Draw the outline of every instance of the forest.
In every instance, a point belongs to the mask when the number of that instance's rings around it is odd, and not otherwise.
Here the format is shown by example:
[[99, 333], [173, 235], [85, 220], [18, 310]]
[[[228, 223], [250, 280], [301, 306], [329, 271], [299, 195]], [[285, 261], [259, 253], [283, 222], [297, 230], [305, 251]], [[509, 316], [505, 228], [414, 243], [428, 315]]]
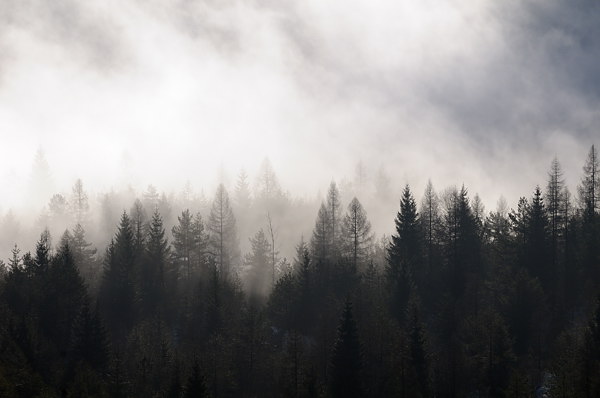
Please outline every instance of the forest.
[[[377, 236], [360, 197], [346, 198], [332, 181], [317, 212], [309, 220], [313, 232], [299, 239], [275, 226], [283, 219], [299, 228], [307, 217], [290, 211], [301, 206], [281, 192], [268, 166], [261, 182], [261, 195], [253, 195], [243, 175], [231, 196], [221, 183], [204, 210], [197, 204], [175, 207], [170, 198], [151, 189], [142, 197], [102, 204], [106, 218], [91, 218], [87, 196], [79, 179], [69, 199], [59, 194], [51, 196], [48, 216], [38, 219], [37, 243], [28, 249], [14, 245], [14, 232], [4, 225], [2, 245], [11, 247], [11, 255], [0, 263], [0, 397], [555, 397], [600, 397], [600, 163], [595, 146], [590, 147], [575, 194], [569, 193], [558, 158], [552, 160], [545, 180], [511, 207], [502, 199], [494, 211], [486, 212], [480, 198], [464, 186], [436, 190], [431, 182], [420, 196], [406, 184], [387, 219], [395, 222], [392, 236]], [[44, 226], [57, 222], [65, 227], [57, 237]], [[91, 240], [105, 230], [108, 242]], [[289, 259], [279, 253], [294, 248]]]

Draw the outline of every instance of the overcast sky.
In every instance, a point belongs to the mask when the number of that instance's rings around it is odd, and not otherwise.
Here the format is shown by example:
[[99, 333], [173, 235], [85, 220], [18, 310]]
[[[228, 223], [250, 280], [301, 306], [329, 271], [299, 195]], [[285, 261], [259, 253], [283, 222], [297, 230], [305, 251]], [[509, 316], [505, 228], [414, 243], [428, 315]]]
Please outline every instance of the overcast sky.
[[410, 182], [420, 194], [428, 177], [436, 187], [465, 183], [472, 193], [479, 192], [486, 203], [493, 203], [504, 193], [512, 207], [517, 195], [529, 195], [537, 182], [544, 185], [551, 159], [557, 154], [572, 188], [577, 184], [588, 148], [600, 135], [600, 2], [572, 0], [501, 1], [467, 0], [297, 0], [118, 0], [0, 0], [0, 174], [6, 208], [21, 200], [36, 150], [44, 149], [58, 187], [68, 187], [79, 176], [87, 186], [99, 190], [130, 181], [142, 187], [152, 182], [162, 189], [180, 189], [186, 180], [208, 187], [214, 182], [221, 164], [234, 176], [242, 166], [252, 173], [266, 155], [270, 158], [285, 188], [296, 194], [317, 193], [333, 178], [351, 177], [358, 159], [374, 171], [384, 166], [396, 187]]

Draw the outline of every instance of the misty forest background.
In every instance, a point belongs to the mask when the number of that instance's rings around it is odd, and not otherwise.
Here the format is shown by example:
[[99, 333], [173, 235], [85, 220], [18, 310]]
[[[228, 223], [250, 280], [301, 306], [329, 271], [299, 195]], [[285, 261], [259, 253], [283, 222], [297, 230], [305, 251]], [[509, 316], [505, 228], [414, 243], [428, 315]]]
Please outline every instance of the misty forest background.
[[[361, 164], [353, 184], [331, 182], [320, 205], [284, 193], [268, 160], [253, 183], [243, 171], [230, 189], [220, 184], [210, 201], [187, 185], [181, 195], [167, 195], [150, 186], [140, 195], [132, 189], [99, 194], [90, 199], [81, 180], [77, 180], [69, 194], [54, 194], [30, 230], [10, 211], [5, 214], [0, 228], [2, 251], [8, 253], [0, 268], [0, 397], [62, 396], [217, 397], [382, 397], [528, 397], [543, 393], [558, 397], [600, 397], [600, 168], [596, 148], [591, 147], [575, 194], [569, 193], [558, 159], [552, 160], [546, 179], [511, 207], [501, 198], [495, 211], [485, 212], [481, 199], [463, 186], [436, 190], [430, 182], [421, 196], [405, 185], [399, 200], [389, 188], [393, 179], [380, 175], [373, 189], [367, 186]], [[51, 176], [42, 156], [37, 157], [33, 181], [41, 187]], [[382, 223], [372, 228], [369, 218], [396, 223], [392, 236], [375, 236]], [[30, 239], [33, 228], [37, 243], [21, 248], [15, 242]], [[369, 215], [360, 200], [369, 201]]]

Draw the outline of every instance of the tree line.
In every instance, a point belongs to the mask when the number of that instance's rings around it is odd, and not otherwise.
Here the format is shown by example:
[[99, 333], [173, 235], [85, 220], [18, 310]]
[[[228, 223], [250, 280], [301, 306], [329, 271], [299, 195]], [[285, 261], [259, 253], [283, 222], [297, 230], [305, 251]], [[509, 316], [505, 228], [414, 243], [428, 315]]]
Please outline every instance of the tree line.
[[33, 251], [22, 253], [17, 246], [0, 269], [0, 395], [10, 397], [54, 396], [141, 397], [384, 397], [529, 397], [539, 394], [564, 397], [595, 397], [600, 395], [600, 179], [596, 148], [591, 146], [575, 198], [568, 192], [558, 159], [552, 160], [545, 187], [537, 186], [512, 209], [502, 200], [495, 211], [486, 213], [478, 196], [470, 197], [466, 187], [450, 188], [438, 193], [429, 182], [419, 204], [408, 184], [403, 190], [394, 220], [396, 229], [390, 239], [376, 240], [366, 212], [356, 196], [344, 207], [338, 187], [333, 181], [317, 213], [312, 234], [299, 242], [293, 260], [280, 259], [270, 213], [267, 227], [257, 230], [249, 240], [250, 251], [242, 256], [236, 218], [225, 186], [218, 186], [207, 218], [184, 209], [171, 229], [166, 228], [158, 205], [148, 210], [138, 199], [129, 212], [124, 211], [106, 251], [100, 255], [87, 240], [82, 214], [54, 246], [49, 231], [43, 231]]

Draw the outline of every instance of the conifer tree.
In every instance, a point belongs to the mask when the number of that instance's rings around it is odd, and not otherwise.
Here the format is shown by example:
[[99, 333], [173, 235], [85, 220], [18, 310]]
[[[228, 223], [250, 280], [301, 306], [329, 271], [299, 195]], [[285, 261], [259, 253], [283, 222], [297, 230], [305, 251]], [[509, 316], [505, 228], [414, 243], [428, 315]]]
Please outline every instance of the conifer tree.
[[540, 278], [544, 288], [554, 288], [554, 285], [550, 284], [550, 279], [554, 276], [555, 270], [548, 267], [549, 231], [548, 220], [542, 194], [539, 188], [536, 186], [529, 210], [526, 243], [525, 264], [529, 269], [532, 275]]
[[425, 252], [427, 259], [428, 270], [430, 273], [433, 267], [435, 245], [436, 241], [436, 230], [439, 226], [440, 222], [439, 207], [439, 200], [437, 195], [430, 180], [428, 180], [421, 206], [421, 210], [419, 219], [421, 223], [421, 230], [423, 233], [423, 240], [425, 243]]
[[395, 221], [396, 232], [392, 237], [392, 242], [388, 251], [389, 255], [390, 266], [397, 268], [401, 266], [407, 266], [411, 272], [414, 272], [420, 255], [420, 240], [418, 216], [416, 204], [408, 185], [404, 188], [400, 206], [400, 210], [397, 214]]
[[261, 165], [257, 182], [257, 197], [264, 201], [268, 208], [271, 201], [281, 195], [281, 189], [276, 175], [269, 159], [265, 158]]
[[239, 259], [239, 244], [237, 236], [235, 217], [231, 208], [227, 192], [223, 184], [220, 184], [215, 195], [209, 218], [208, 228], [210, 235], [210, 244], [213, 255], [219, 268], [219, 272], [225, 276], [229, 275], [234, 270], [233, 268], [237, 263]]
[[75, 263], [77, 266], [81, 275], [94, 291], [97, 288], [98, 278], [99, 280], [97, 260], [96, 255], [97, 251], [86, 239], [86, 234], [82, 224], [77, 223], [70, 234], [69, 244]]
[[169, 266], [168, 262], [169, 254], [169, 246], [166, 238], [161, 216], [156, 209], [152, 217], [148, 232], [148, 238], [146, 246], [145, 257], [140, 272], [140, 295], [142, 310], [146, 316], [150, 316], [160, 309], [164, 310], [164, 307], [166, 299], [167, 277]]
[[386, 278], [389, 291], [392, 316], [402, 324], [405, 319], [405, 311], [413, 281], [414, 272], [421, 272], [418, 268], [420, 251], [420, 235], [418, 215], [415, 202], [408, 185], [404, 189], [400, 205], [400, 210], [397, 214], [395, 221], [396, 231], [388, 248], [386, 271]]
[[583, 210], [585, 219], [591, 219], [598, 210], [600, 199], [600, 169], [598, 155], [595, 146], [592, 144], [585, 163], [583, 169], [584, 174], [581, 183], [578, 188], [580, 202]]
[[130, 221], [134, 236], [135, 248], [137, 258], [140, 259], [143, 253], [147, 232], [147, 214], [145, 209], [142, 203], [139, 199], [136, 199], [130, 213], [131, 214]]
[[105, 328], [101, 320], [99, 310], [97, 306], [94, 311], [90, 307], [89, 298], [85, 297], [80, 311], [74, 325], [72, 352], [74, 362], [78, 367], [82, 361], [98, 372], [102, 372], [107, 368], [109, 358], [108, 341]]
[[87, 214], [89, 210], [89, 206], [88, 197], [87, 193], [84, 191], [83, 184], [81, 179], [77, 179], [75, 183], [72, 188], [71, 198], [69, 202], [71, 210], [75, 223], [81, 225], [87, 223]]
[[248, 269], [248, 284], [249, 290], [253, 293], [263, 297], [267, 295], [270, 284], [270, 276], [271, 272], [269, 254], [270, 256], [271, 247], [262, 228], [250, 239], [251, 247], [251, 252], [246, 257], [245, 262]]
[[546, 210], [549, 218], [550, 240], [550, 244], [551, 248], [550, 253], [553, 269], [557, 270], [559, 258], [559, 239], [562, 238], [564, 232], [563, 227], [564, 221], [563, 216], [564, 184], [563, 173], [558, 159], [555, 157], [552, 162], [550, 170], [548, 174], [549, 177], [546, 192]]
[[328, 243], [331, 257], [335, 261], [339, 257], [342, 240], [342, 221], [340, 195], [335, 182], [332, 181], [330, 185], [327, 197], [326, 205], [328, 220]]
[[129, 216], [123, 212], [116, 236], [107, 249], [103, 280], [100, 294], [109, 324], [113, 332], [117, 337], [124, 338], [124, 333], [132, 326], [136, 313], [137, 296], [135, 287], [137, 278], [135, 266], [136, 257], [135, 240]]
[[337, 339], [334, 345], [331, 362], [331, 394], [333, 398], [342, 397], [359, 397], [363, 396], [363, 390], [361, 373], [362, 361], [361, 345], [359, 339], [357, 327], [353, 316], [352, 305], [350, 301], [346, 301], [341, 319], [339, 323]]
[[248, 181], [248, 176], [245, 171], [246, 170], [241, 170], [238, 176], [234, 192], [234, 200], [236, 207], [236, 212], [240, 211], [243, 212], [248, 211], [251, 205], [251, 200], [250, 187]]
[[173, 255], [174, 261], [188, 281], [203, 265], [206, 253], [207, 237], [204, 231], [204, 224], [201, 215], [198, 213], [194, 218], [187, 208], [178, 218], [178, 224], [172, 228], [174, 250]]
[[82, 305], [86, 294], [84, 283], [76, 267], [68, 242], [66, 242], [59, 250], [57, 254], [52, 260], [47, 273], [42, 291], [43, 295], [40, 304], [40, 327], [46, 331], [53, 342], [64, 352], [68, 350], [74, 323]]
[[319, 209], [311, 240], [311, 253], [315, 262], [321, 270], [329, 260], [330, 248], [328, 236], [329, 223], [327, 209], [324, 203], [322, 203]]
[[343, 221], [343, 243], [345, 255], [351, 262], [354, 273], [367, 264], [366, 263], [373, 237], [371, 233], [371, 225], [367, 218], [366, 213], [357, 198], [355, 196], [350, 203], [346, 214]]

